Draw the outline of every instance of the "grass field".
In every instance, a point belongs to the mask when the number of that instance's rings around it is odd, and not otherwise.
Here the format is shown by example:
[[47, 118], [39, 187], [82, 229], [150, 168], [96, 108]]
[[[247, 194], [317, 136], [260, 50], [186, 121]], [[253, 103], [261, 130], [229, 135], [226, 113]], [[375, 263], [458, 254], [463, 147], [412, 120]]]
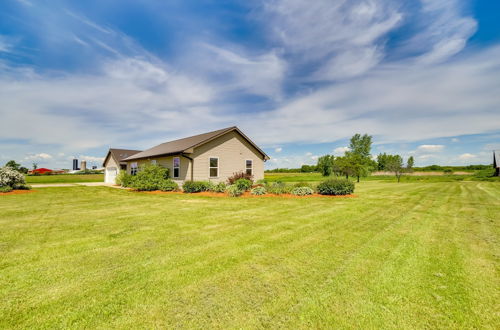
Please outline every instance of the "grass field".
[[398, 329], [421, 328], [500, 328], [500, 246], [499, 238], [500, 184], [492, 182], [407, 183], [363, 182], [357, 186], [357, 198], [344, 199], [316, 198], [311, 199], [206, 197], [193, 195], [151, 195], [104, 187], [43, 188], [25, 195], [0, 196], [0, 327], [5, 328], [278, 328], [389, 328]]
[[[429, 175], [407, 176], [401, 176], [401, 182], [446, 182], [469, 181], [493, 181], [500, 182], [500, 177], [484, 177], [480, 178], [476, 177], [472, 174], [450, 175]], [[274, 182], [278, 181], [285, 182], [318, 182], [323, 181], [328, 178], [323, 177], [320, 173], [265, 173], [265, 179], [270, 182]], [[361, 178], [361, 181], [378, 181], [397, 182], [395, 175], [372, 175], [370, 176]], [[335, 176], [331, 177], [335, 179]], [[350, 178], [354, 180], [356, 178]]]
[[104, 174], [63, 174], [61, 175], [50, 175], [30, 176], [26, 176], [26, 182], [29, 184], [54, 183], [66, 183], [89, 182], [100, 182], [104, 181]]

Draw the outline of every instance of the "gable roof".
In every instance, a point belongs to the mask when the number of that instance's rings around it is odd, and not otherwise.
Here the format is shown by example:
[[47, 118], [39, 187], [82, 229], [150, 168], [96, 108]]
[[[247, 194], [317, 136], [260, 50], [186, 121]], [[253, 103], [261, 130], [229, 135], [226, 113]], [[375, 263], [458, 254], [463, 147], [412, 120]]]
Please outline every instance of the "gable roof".
[[191, 149], [197, 147], [232, 131], [236, 131], [252, 145], [257, 151], [263, 155], [264, 159], [269, 159], [269, 156], [254, 143], [235, 126], [226, 128], [184, 138], [163, 143], [151, 148], [131, 156], [125, 159], [126, 161], [157, 156], [176, 154], [187, 152]]
[[110, 148], [107, 155], [104, 160], [103, 165], [104, 166], [110, 156], [118, 163], [122, 163], [124, 159], [133, 155], [141, 152], [140, 150], [136, 150], [120, 149]]

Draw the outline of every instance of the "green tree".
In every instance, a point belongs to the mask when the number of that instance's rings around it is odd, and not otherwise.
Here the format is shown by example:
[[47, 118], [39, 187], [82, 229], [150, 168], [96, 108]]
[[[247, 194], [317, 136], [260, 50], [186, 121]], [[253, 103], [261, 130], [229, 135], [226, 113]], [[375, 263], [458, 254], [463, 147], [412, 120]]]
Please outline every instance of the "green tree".
[[414, 157], [412, 156], [410, 156], [407, 161], [407, 165], [406, 168], [407, 172], [411, 173], [412, 171], [413, 173], [414, 161]]
[[35, 162], [32, 163], [33, 170], [36, 170], [38, 168], [38, 164]]
[[5, 167], [9, 167], [17, 171], [19, 171], [19, 170], [21, 166], [21, 165], [14, 160], [12, 160], [8, 161], [5, 165]]
[[356, 134], [351, 138], [349, 147], [350, 151], [345, 152], [346, 162], [344, 163], [350, 167], [351, 176], [352, 175], [357, 177], [357, 182], [360, 182], [360, 177], [364, 177], [368, 175], [374, 168], [374, 163], [372, 160], [370, 155], [372, 142], [372, 137], [366, 134], [362, 135]]
[[380, 153], [377, 157], [377, 168], [379, 171], [383, 171], [387, 170], [386, 167], [387, 162], [389, 155], [388, 155], [385, 153]]
[[318, 158], [317, 166], [317, 170], [324, 176], [329, 176], [331, 175], [333, 171], [333, 167], [335, 159], [333, 155], [325, 155]]
[[401, 156], [399, 155], [387, 155], [386, 170], [394, 173], [397, 179], [398, 183], [400, 182], [400, 178], [404, 171], [403, 164], [403, 160]]
[[300, 171], [300, 172], [304, 173], [308, 173], [315, 172], [317, 169], [318, 168], [314, 165], [302, 165]]

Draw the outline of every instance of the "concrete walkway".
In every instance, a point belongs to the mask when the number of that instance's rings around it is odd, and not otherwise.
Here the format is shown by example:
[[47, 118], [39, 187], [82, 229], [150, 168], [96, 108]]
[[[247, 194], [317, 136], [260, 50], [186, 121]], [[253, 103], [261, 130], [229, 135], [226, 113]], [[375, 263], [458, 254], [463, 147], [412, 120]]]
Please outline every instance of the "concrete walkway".
[[35, 184], [31, 184], [30, 186], [34, 188], [53, 187], [63, 187], [82, 186], [107, 186], [116, 188], [120, 188], [119, 186], [115, 186], [115, 185], [103, 182], [84, 182], [80, 183], [55, 183]]

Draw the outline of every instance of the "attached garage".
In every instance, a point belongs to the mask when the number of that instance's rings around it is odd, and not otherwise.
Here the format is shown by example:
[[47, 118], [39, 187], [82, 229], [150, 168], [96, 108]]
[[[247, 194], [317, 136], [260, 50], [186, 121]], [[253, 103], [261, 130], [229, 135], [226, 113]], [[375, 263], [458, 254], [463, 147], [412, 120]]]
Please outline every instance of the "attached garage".
[[104, 177], [104, 182], [111, 184], [116, 184], [116, 178], [120, 170], [126, 170], [127, 163], [123, 161], [124, 159], [142, 151], [137, 150], [132, 150], [118, 149], [110, 148], [102, 166], [105, 168]]

